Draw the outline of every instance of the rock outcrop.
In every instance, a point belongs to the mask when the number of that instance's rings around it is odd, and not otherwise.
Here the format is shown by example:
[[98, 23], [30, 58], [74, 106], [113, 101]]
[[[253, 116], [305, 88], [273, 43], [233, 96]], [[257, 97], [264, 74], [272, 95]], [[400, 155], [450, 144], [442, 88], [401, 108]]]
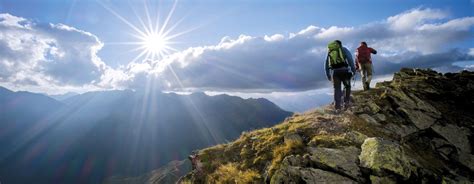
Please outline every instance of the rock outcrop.
[[474, 129], [474, 72], [467, 72], [442, 74], [431, 70], [403, 69], [395, 74], [392, 81], [379, 83], [370, 91], [353, 92], [353, 107], [341, 114], [334, 114], [329, 106], [301, 114], [297, 114], [274, 127], [244, 133], [233, 142], [201, 150], [197, 153], [202, 164], [201, 168], [195, 169], [183, 177], [179, 182], [186, 183], [240, 183], [229, 178], [229, 173], [226, 173], [226, 180], [221, 180], [219, 172], [230, 167], [236, 171], [230, 178], [245, 178], [247, 183], [474, 183], [474, 175], [473, 135]]

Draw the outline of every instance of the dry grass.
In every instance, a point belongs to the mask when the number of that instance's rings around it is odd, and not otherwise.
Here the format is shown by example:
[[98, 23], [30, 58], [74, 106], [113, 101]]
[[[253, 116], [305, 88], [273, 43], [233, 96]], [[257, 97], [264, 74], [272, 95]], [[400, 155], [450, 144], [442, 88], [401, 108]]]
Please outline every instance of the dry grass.
[[[240, 172], [243, 176], [247, 175], [252, 176], [250, 170], [260, 174], [267, 173], [270, 178], [275, 171], [279, 169], [280, 165], [284, 158], [290, 155], [304, 154], [304, 148], [310, 143], [319, 146], [332, 146], [346, 143], [341, 137], [319, 136], [322, 132], [333, 135], [339, 135], [345, 132], [340, 120], [336, 120], [335, 116], [313, 111], [302, 115], [296, 115], [286, 120], [286, 121], [271, 128], [266, 128], [244, 133], [236, 140], [232, 143], [220, 145], [202, 150], [199, 154], [204, 166], [203, 171], [204, 175], [208, 176], [208, 181], [217, 181], [217, 177], [226, 177], [237, 176]], [[285, 135], [291, 135], [293, 134], [298, 135], [302, 139], [285, 139]], [[258, 183], [263, 182], [263, 178], [258, 174], [259, 178], [254, 178]], [[224, 183], [232, 183], [231, 180], [218, 180]], [[232, 174], [226, 175], [222, 172], [225, 171]], [[331, 139], [325, 142], [325, 138]]]
[[239, 184], [254, 183], [258, 183], [259, 179], [261, 178], [258, 172], [254, 170], [250, 169], [251, 170], [242, 170], [238, 168], [238, 164], [234, 163], [228, 163], [224, 165], [222, 165], [213, 173], [208, 176], [208, 182], [210, 183], [223, 184]]

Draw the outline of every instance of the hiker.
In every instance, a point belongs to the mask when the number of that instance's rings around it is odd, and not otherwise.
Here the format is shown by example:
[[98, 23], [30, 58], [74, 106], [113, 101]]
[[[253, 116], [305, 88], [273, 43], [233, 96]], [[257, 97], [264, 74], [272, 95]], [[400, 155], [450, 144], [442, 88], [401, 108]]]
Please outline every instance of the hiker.
[[[341, 112], [341, 97], [342, 99], [341, 82], [344, 86], [344, 109], [348, 109], [350, 101], [351, 85], [351, 80], [352, 76], [356, 71], [354, 66], [354, 62], [352, 56], [350, 52], [347, 48], [343, 47], [341, 41], [337, 40], [328, 43], [328, 52], [327, 57], [325, 63], [325, 69], [326, 75], [328, 80], [333, 82], [334, 92], [334, 98], [336, 114]], [[332, 77], [330, 72], [332, 69]]]
[[359, 47], [357, 48], [356, 53], [356, 70], [361, 72], [363, 89], [365, 90], [369, 90], [370, 88], [370, 84], [372, 77], [373, 69], [371, 57], [371, 54], [376, 54], [377, 52], [376, 50], [370, 47], [368, 47], [366, 42], [361, 42]]

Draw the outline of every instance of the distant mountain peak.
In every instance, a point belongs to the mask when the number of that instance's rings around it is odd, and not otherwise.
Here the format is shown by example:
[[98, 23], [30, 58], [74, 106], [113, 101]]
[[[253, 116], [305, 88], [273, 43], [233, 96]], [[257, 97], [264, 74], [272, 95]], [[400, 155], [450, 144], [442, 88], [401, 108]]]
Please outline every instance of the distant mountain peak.
[[4, 87], [0, 86], [0, 94], [7, 93], [12, 93], [14, 92]]
[[[109, 181], [116, 183], [124, 179], [126, 184], [132, 181], [143, 183], [150, 181], [161, 183], [177, 179], [189, 170], [189, 161], [175, 162], [163, 169], [153, 170], [175, 159], [184, 160], [189, 152], [237, 138], [241, 132], [274, 125], [293, 114], [281, 109], [272, 103], [265, 103], [233, 96], [211, 96], [201, 93], [190, 95], [169, 94], [156, 91], [147, 92], [126, 90], [115, 90], [111, 91], [96, 91], [72, 96], [60, 102], [44, 95], [26, 92], [10, 92], [6, 95], [0, 94], [0, 131], [1, 136], [0, 143], [4, 149], [0, 149], [0, 182], [11, 183], [78, 183], [102, 183], [106, 178], [111, 177]], [[80, 165], [83, 171], [87, 166], [91, 173], [86, 178], [82, 172], [64, 171], [64, 165]], [[55, 156], [45, 160], [42, 153]], [[142, 173], [148, 173], [143, 177], [133, 177]], [[32, 160], [43, 160], [37, 162]]]
[[68, 92], [66, 93], [54, 95], [49, 95], [50, 97], [59, 101], [61, 101], [74, 96], [79, 95], [79, 93], [73, 92]]

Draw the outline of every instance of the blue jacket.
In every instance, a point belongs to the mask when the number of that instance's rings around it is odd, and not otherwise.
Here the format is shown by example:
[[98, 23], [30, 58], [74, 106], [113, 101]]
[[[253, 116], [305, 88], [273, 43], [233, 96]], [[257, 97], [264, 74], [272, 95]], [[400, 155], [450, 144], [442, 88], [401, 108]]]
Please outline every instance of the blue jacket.
[[[342, 47], [342, 51], [344, 55], [352, 73], [355, 74], [356, 70], [354, 65], [354, 61], [350, 52], [346, 47]], [[326, 58], [325, 65], [325, 72], [328, 80], [331, 80], [329, 61], [329, 57], [328, 53]], [[335, 69], [336, 70], [348, 70], [348, 68], [347, 67], [344, 67]]]

